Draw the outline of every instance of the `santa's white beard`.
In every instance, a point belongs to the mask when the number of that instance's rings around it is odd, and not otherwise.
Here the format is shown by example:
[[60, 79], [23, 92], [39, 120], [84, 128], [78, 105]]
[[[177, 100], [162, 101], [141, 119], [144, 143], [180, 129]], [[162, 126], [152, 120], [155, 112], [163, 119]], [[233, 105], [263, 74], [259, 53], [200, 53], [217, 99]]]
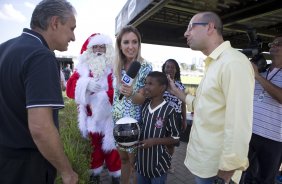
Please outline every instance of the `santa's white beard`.
[[87, 63], [92, 75], [93, 75], [94, 78], [100, 77], [105, 71], [107, 67], [109, 67], [110, 62], [109, 61], [106, 57], [105, 54], [99, 55], [92, 53], [91, 52], [87, 58], [86, 63]]

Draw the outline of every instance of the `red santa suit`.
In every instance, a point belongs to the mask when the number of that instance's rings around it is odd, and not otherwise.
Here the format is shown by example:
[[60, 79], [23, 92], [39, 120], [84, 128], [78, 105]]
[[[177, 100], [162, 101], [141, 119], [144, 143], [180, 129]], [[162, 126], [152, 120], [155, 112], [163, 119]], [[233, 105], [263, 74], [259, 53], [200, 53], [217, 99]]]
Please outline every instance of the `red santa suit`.
[[[78, 113], [79, 129], [84, 137], [90, 136], [93, 150], [91, 156], [91, 167], [90, 172], [94, 175], [99, 175], [101, 172], [105, 163], [111, 176], [116, 177], [120, 177], [121, 162], [119, 154], [116, 148], [113, 133], [113, 126], [112, 111], [111, 113], [113, 99], [112, 72], [113, 48], [111, 43], [111, 39], [101, 34], [92, 34], [85, 42], [82, 48], [80, 57], [78, 58], [79, 62], [76, 67], [75, 71], [68, 81], [67, 84], [66, 93], [69, 98], [73, 98], [78, 105]], [[106, 44], [106, 52], [103, 56], [94, 56], [92, 48], [93, 45], [101, 45]], [[89, 90], [90, 83], [100, 88], [96, 91]], [[96, 57], [96, 62], [92, 59]], [[98, 58], [100, 59], [97, 63]]]

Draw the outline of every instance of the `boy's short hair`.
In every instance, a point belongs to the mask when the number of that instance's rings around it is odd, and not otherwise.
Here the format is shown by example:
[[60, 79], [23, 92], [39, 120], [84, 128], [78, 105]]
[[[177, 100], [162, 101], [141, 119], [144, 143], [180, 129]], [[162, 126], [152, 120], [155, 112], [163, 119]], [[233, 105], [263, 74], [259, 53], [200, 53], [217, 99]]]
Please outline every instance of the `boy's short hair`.
[[149, 77], [155, 78], [160, 85], [165, 85], [167, 89], [168, 85], [168, 81], [167, 77], [164, 73], [157, 71], [153, 71], [151, 72], [146, 76]]

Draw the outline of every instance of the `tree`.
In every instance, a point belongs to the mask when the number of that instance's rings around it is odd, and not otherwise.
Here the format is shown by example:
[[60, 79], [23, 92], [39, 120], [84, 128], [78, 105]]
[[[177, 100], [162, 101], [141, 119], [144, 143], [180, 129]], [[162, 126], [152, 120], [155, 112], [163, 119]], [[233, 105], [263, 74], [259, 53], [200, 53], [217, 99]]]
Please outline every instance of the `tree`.
[[198, 70], [197, 69], [196, 64], [192, 64], [191, 66], [191, 70], [194, 71]]

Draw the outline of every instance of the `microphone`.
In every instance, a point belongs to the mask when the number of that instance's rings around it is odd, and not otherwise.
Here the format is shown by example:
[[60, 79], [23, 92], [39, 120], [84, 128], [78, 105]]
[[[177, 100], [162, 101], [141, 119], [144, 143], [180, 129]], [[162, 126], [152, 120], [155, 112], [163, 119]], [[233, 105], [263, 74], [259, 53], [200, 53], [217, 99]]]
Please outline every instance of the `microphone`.
[[[131, 86], [133, 82], [133, 81], [137, 74], [141, 66], [141, 64], [137, 61], [133, 61], [129, 67], [129, 68], [125, 75], [124, 74], [121, 80], [123, 82], [129, 86]], [[120, 100], [122, 99], [124, 95], [122, 94], [120, 94], [119, 99]]]

